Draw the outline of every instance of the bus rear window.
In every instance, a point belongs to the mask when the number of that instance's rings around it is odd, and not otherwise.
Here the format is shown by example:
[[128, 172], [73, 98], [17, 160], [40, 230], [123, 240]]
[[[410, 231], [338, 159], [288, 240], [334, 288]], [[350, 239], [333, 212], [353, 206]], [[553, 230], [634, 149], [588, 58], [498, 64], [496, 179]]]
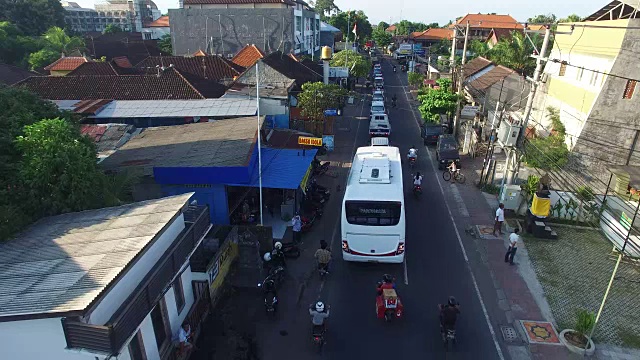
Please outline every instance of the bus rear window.
[[369, 201], [345, 201], [346, 218], [348, 223], [356, 225], [381, 226], [394, 226], [398, 224], [401, 216], [401, 202]]

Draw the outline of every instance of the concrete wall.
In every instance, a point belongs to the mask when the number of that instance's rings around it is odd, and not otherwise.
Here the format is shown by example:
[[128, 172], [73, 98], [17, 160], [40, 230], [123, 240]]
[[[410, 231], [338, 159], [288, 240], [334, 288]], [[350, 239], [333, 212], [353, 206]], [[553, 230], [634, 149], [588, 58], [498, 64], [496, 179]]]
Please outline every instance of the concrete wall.
[[[169, 10], [172, 41], [174, 55], [182, 55], [191, 54], [200, 49], [207, 49], [207, 39], [208, 39], [210, 52], [221, 54], [235, 54], [247, 44], [255, 44], [267, 53], [279, 50], [289, 54], [294, 48], [294, 22], [293, 9], [277, 8], [273, 9], [267, 8], [246, 9], [237, 8], [233, 9], [181, 9]], [[222, 37], [219, 29], [222, 28]]]

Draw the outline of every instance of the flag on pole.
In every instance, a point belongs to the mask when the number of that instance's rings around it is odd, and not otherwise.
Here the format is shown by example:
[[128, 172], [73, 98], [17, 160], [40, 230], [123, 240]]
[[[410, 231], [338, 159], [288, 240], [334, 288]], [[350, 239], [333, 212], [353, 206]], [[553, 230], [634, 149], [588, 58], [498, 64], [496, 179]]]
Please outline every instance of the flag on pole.
[[354, 27], [353, 28], [352, 33], [354, 33], [354, 34], [357, 39], [357, 23], [354, 23]]

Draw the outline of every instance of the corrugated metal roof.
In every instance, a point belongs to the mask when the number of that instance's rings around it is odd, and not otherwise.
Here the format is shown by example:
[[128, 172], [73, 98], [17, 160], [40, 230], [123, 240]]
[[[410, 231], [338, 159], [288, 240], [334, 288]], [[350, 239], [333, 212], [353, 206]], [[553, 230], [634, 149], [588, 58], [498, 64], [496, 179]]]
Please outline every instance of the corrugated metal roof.
[[[276, 149], [263, 147], [261, 152], [262, 162], [262, 186], [266, 188], [283, 189], [297, 189], [301, 182], [317, 152], [317, 149], [310, 149], [305, 151], [304, 157], [301, 149]], [[259, 187], [258, 161], [254, 161], [254, 166], [249, 184], [236, 184], [239, 186]], [[253, 158], [257, 158], [257, 150], [252, 153]]]
[[101, 109], [93, 118], [142, 118], [165, 117], [221, 117], [244, 116], [251, 116], [257, 114], [257, 105], [255, 100], [234, 98], [236, 99], [215, 99], [193, 100], [149, 100], [133, 101], [121, 100], [113, 101]]
[[139, 253], [146, 246], [155, 238], [174, 216], [182, 210], [193, 193], [135, 203], [121, 206], [66, 214], [42, 219], [31, 226], [14, 239], [0, 244], [0, 317], [43, 314], [85, 310]]

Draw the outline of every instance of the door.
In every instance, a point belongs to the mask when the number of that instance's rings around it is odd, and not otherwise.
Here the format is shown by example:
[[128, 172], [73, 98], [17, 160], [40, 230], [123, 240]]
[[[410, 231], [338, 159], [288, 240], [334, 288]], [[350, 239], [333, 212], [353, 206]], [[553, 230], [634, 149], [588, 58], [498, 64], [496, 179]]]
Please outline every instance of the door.
[[170, 327], [166, 305], [164, 298], [162, 298], [154, 308], [151, 313], [151, 318], [157, 345], [161, 358], [168, 348], [169, 349], [171, 345], [171, 336]]

